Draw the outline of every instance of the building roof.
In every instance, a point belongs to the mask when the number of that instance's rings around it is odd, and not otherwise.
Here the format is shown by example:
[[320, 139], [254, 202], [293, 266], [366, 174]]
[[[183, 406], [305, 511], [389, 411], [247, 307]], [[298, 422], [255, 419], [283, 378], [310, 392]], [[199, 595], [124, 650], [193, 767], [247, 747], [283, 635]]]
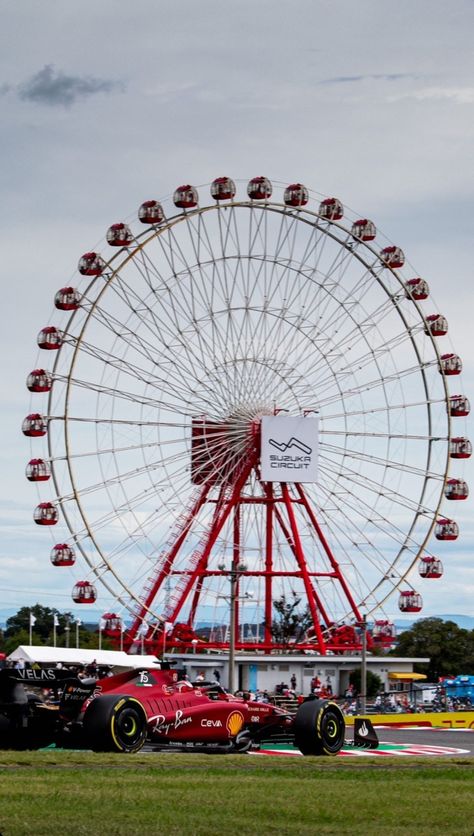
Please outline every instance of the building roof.
[[22, 659], [30, 663], [50, 663], [54, 664], [61, 663], [68, 664], [87, 665], [95, 662], [99, 665], [124, 668], [124, 669], [157, 667], [160, 663], [156, 656], [146, 655], [129, 655], [122, 651], [89, 649], [59, 648], [38, 645], [30, 646], [23, 645], [18, 647], [8, 656], [9, 660], [15, 661]]
[[390, 679], [401, 681], [407, 681], [426, 680], [427, 678], [426, 674], [411, 672], [396, 672], [390, 671], [388, 675]]

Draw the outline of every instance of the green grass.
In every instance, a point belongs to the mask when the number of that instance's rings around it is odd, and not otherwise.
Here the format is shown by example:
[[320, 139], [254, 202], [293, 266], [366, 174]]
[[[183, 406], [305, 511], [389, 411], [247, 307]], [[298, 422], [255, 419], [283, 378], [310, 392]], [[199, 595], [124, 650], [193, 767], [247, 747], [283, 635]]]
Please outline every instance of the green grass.
[[154, 834], [197, 836], [290, 834], [296, 836], [315, 834], [363, 834], [367, 836], [432, 836], [436, 834], [471, 835], [474, 830], [474, 758], [360, 759], [269, 758], [248, 756], [214, 756], [175, 754], [125, 756], [55, 751], [49, 752], [0, 753], [0, 836], [41, 836], [55, 833], [127, 836]]

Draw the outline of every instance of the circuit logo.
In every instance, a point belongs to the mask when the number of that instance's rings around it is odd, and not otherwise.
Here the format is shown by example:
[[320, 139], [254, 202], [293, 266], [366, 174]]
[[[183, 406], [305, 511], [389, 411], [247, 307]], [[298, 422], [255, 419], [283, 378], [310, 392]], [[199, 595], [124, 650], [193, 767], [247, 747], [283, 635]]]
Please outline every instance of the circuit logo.
[[299, 450], [306, 455], [310, 455], [312, 452], [312, 448], [305, 444], [300, 440], [292, 436], [287, 443], [280, 443], [271, 437], [269, 440], [269, 444], [281, 452], [284, 452], [290, 449], [295, 448]]

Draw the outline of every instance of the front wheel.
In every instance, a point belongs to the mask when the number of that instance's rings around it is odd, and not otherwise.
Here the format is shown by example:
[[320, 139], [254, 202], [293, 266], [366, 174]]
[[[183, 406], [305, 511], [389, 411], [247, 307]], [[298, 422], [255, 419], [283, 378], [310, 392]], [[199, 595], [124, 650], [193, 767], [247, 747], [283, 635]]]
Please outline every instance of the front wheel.
[[86, 742], [94, 751], [131, 753], [139, 751], [143, 746], [147, 737], [147, 716], [143, 705], [134, 697], [115, 695], [103, 695], [95, 698], [86, 709], [83, 722]]
[[299, 748], [303, 755], [335, 755], [340, 751], [344, 743], [345, 735], [345, 723], [343, 714], [337, 703], [324, 700], [310, 699], [300, 705], [296, 714], [293, 727], [295, 745]]

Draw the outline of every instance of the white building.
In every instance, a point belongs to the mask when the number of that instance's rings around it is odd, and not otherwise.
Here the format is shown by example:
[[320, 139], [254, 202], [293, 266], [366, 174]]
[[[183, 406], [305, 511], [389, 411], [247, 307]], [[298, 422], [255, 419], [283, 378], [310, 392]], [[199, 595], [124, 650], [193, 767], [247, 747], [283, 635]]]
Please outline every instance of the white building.
[[[323, 685], [330, 684], [334, 696], [343, 696], [348, 686], [351, 672], [361, 670], [362, 660], [360, 655], [342, 656], [309, 656], [305, 654], [258, 655], [249, 653], [236, 655], [234, 681], [238, 690], [265, 691], [273, 692], [276, 686], [285, 683], [289, 688], [292, 675], [296, 676], [296, 691], [305, 694], [310, 693], [312, 677], [318, 677]], [[367, 655], [366, 659], [367, 669], [381, 678], [385, 691], [395, 690], [398, 682], [411, 682], [414, 664], [429, 663], [429, 658], [382, 656]], [[178, 667], [184, 667], [192, 682], [201, 672], [208, 681], [214, 680], [214, 671], [218, 672], [222, 684], [226, 686], [228, 679], [228, 655], [220, 653], [207, 654], [166, 654], [167, 660], [176, 662]], [[417, 679], [420, 675], [414, 674], [412, 679]]]

